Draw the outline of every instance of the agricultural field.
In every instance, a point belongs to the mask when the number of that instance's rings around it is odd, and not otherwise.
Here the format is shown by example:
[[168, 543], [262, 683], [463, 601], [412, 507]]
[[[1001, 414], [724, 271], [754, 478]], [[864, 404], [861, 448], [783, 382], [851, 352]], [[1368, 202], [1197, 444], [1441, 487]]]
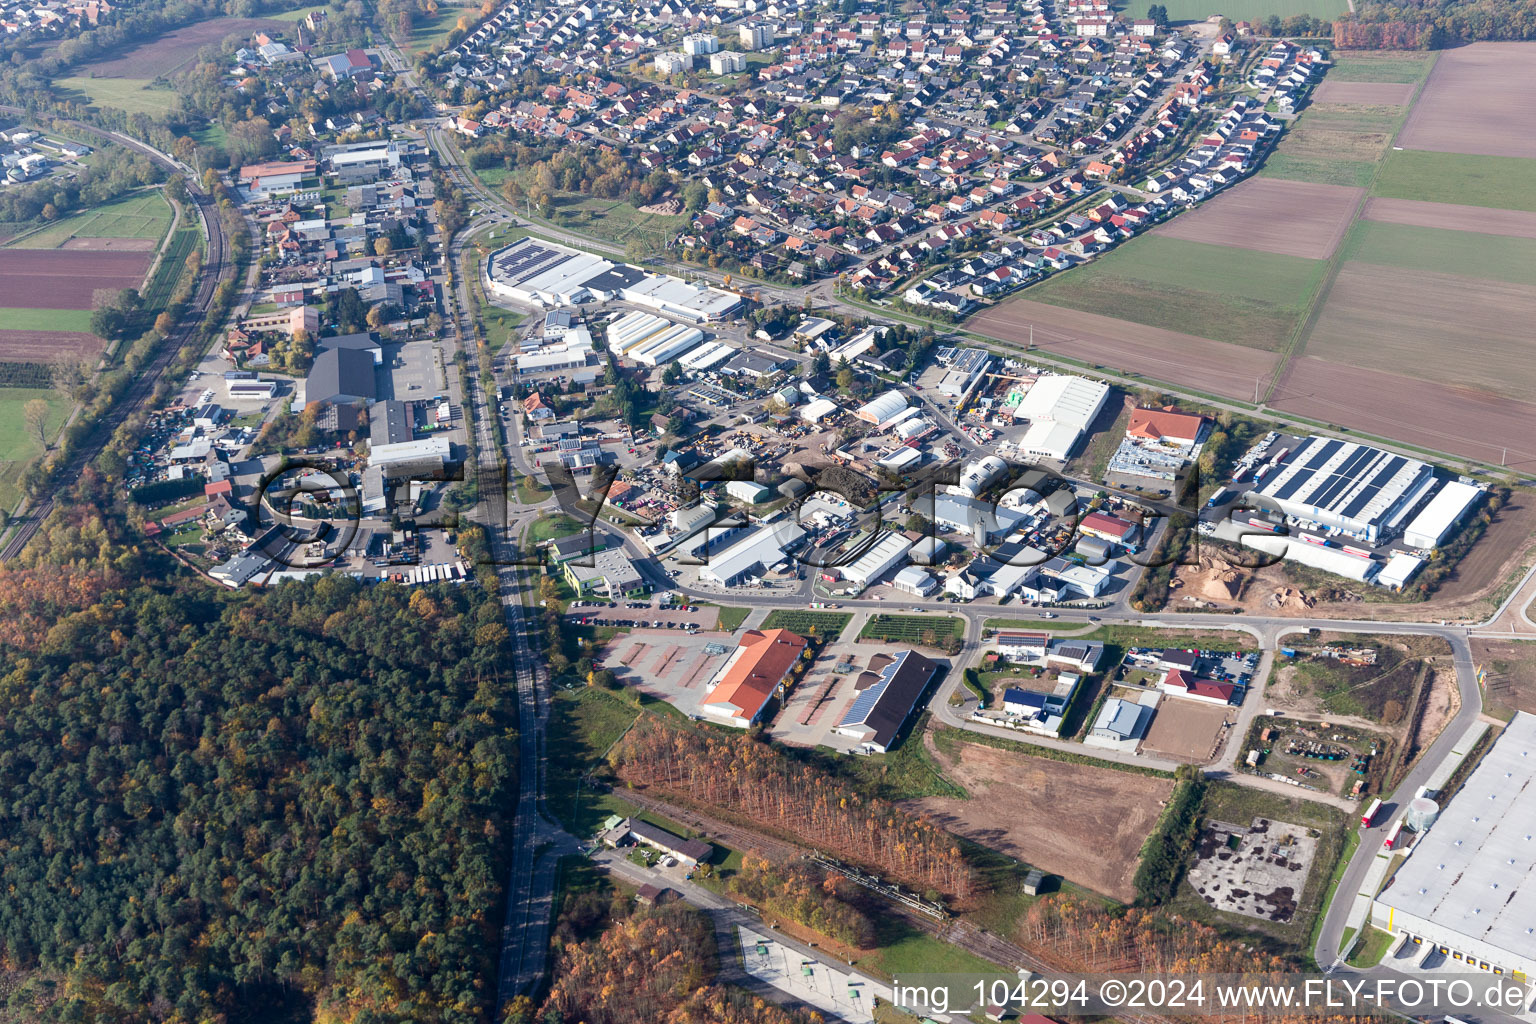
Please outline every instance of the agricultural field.
[[1482, 42], [1442, 52], [1396, 142], [1406, 149], [1506, 157], [1536, 158], [1536, 110], [1529, 101], [1536, 88], [1536, 46], [1518, 42]]
[[0, 308], [0, 329], [9, 332], [27, 332], [31, 331], [88, 333], [90, 329], [91, 313], [87, 310], [61, 310], [26, 308]]
[[1536, 238], [1536, 212], [1497, 210], [1473, 206], [1373, 197], [1368, 200], [1361, 215], [1362, 220], [1438, 229], [1449, 232], [1468, 232], [1490, 235], [1504, 235], [1521, 238]]
[[[1020, 345], [1030, 340], [1047, 351], [1096, 366], [1104, 365], [1224, 396], [1252, 399], [1257, 379], [1269, 377], [1278, 363], [1273, 353], [1183, 333], [1137, 324], [1105, 315], [1034, 301], [1020, 296], [991, 307], [967, 321], [966, 328], [979, 335]], [[1023, 293], [1032, 297], [1033, 289]]]
[[157, 38], [135, 46], [120, 55], [90, 62], [81, 66], [80, 70], [89, 78], [151, 79], [174, 72], [192, 60], [202, 48], [219, 43], [227, 37], [238, 36], [243, 44], [257, 32], [281, 33], [288, 27], [285, 23], [271, 19], [253, 19], [225, 17], [203, 21], [165, 34]]
[[[154, 188], [101, 206], [74, 214], [9, 243], [8, 248], [37, 249], [79, 248], [86, 249], [122, 249], [130, 251], [153, 250], [171, 223], [171, 209], [160, 191]], [[134, 244], [115, 245], [116, 241]]]
[[852, 613], [774, 609], [766, 618], [761, 628], [765, 629], [784, 628], [802, 636], [823, 638], [829, 642], [837, 639], [853, 617]]
[[470, 6], [462, 4], [440, 3], [437, 14], [414, 20], [410, 37], [401, 47], [401, 51], [408, 57], [430, 48], [446, 39], [456, 26], [460, 17], [468, 16], [472, 19], [479, 14], [478, 5]]
[[[1299, 15], [1309, 15], [1319, 18], [1330, 19], [1349, 10], [1347, 0], [1233, 0], [1221, 2], [1210, 0], [1174, 0], [1166, 5], [1170, 22], [1185, 22], [1202, 21], [1212, 15], [1224, 15], [1234, 21], [1243, 20], [1261, 22], [1272, 14], [1284, 18]], [[1145, 14], [1144, 4], [1141, 8], [1129, 8], [1128, 12], [1139, 18]]]
[[1109, 316], [1152, 327], [1265, 351], [1276, 351], [1281, 347], [1307, 309], [1325, 268], [1320, 261], [1188, 241], [1156, 234], [1133, 239], [1077, 270], [1050, 279], [1026, 291], [1031, 300]]
[[1255, 176], [1210, 200], [1154, 229], [1154, 235], [1194, 242], [1235, 247], [1308, 259], [1328, 259], [1336, 250], [1364, 193], [1362, 190]]
[[1312, 103], [1314, 107], [1337, 105], [1401, 107], [1411, 103], [1417, 87], [1417, 82], [1375, 82], [1351, 81], [1335, 78], [1330, 74], [1312, 95]]
[[1438, 202], [1523, 211], [1536, 211], [1536, 159], [1489, 155], [1472, 155], [1404, 149], [1390, 151], [1371, 192], [1377, 196]]
[[179, 97], [175, 91], [167, 87], [155, 87], [152, 78], [92, 78], [83, 76], [53, 78], [53, 85], [67, 96], [90, 106], [117, 108], [129, 114], [167, 115], [179, 108]]
[[923, 736], [932, 756], [948, 778], [962, 787], [970, 797], [927, 797], [902, 802], [956, 834], [1127, 903], [1136, 897], [1133, 882], [1142, 844], [1174, 785], [1172, 779], [1127, 773], [1094, 765], [1070, 763], [965, 741], [961, 730], [943, 730]]
[[27, 431], [25, 409], [29, 402], [39, 398], [48, 404], [48, 415], [45, 422], [45, 432], [50, 441], [56, 438], [67, 418], [72, 404], [67, 397], [52, 389], [16, 388], [0, 388], [0, 508], [10, 510], [22, 497], [18, 488], [21, 472], [43, 452], [35, 437]]
[[1343, 51], [1334, 53], [1334, 66], [1328, 70], [1326, 82], [1418, 83], [1428, 74], [1437, 54], [1399, 51]]
[[1461, 277], [1527, 285], [1536, 280], [1536, 233], [1529, 237], [1483, 234], [1366, 220], [1356, 224], [1340, 257], [1346, 260], [1434, 273], [1451, 273]]
[[36, 250], [0, 249], [0, 307], [88, 310], [92, 308], [93, 291], [100, 288], [117, 289], [140, 286], [153, 257], [148, 252], [93, 252], [73, 250]]
[[1421, 254], [1404, 254], [1393, 267], [1354, 261], [1343, 266], [1307, 344], [1307, 355], [1354, 366], [1399, 374], [1524, 402], [1536, 393], [1536, 352], [1530, 345], [1529, 325], [1536, 321], [1536, 283], [1515, 283], [1507, 279], [1521, 267], [1502, 268], [1483, 278], [1404, 267], [1428, 258]]
[[1388, 121], [1361, 109], [1317, 106], [1303, 112], [1264, 161], [1258, 176], [1362, 189], [1370, 184], [1382, 155], [1388, 150], [1396, 118]]

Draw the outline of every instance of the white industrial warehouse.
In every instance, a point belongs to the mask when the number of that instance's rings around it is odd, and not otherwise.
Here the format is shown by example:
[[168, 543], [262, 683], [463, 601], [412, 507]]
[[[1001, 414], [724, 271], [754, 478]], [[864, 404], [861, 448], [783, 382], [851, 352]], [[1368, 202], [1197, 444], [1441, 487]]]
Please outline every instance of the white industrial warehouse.
[[1430, 827], [1413, 842], [1406, 859], [1372, 903], [1371, 923], [1415, 947], [1427, 962], [1442, 958], [1446, 964], [1505, 975], [1524, 982], [1536, 976], [1536, 715], [1519, 712]]
[[1430, 549], [1439, 545], [1461, 521], [1483, 493], [1479, 487], [1458, 481], [1449, 481], [1404, 529], [1403, 539], [1405, 544], [1422, 549]]
[[1111, 389], [1105, 383], [1068, 375], [1051, 375], [1037, 379], [1014, 409], [1014, 418], [1029, 420], [1030, 425], [1018, 446], [1025, 455], [1058, 461], [1067, 461], [1082, 436], [1102, 409]]
[[1432, 468], [1424, 462], [1353, 442], [1311, 435], [1299, 444], [1280, 464], [1268, 470], [1243, 497], [1257, 505], [1336, 529], [1353, 537], [1374, 543], [1397, 532], [1403, 521], [1436, 483]]
[[671, 276], [659, 275], [540, 239], [525, 236], [492, 253], [483, 266], [484, 283], [491, 294], [523, 304], [554, 308], [589, 301], [619, 300], [694, 324], [719, 319], [732, 313], [741, 305], [739, 296], [722, 290], [692, 284]]

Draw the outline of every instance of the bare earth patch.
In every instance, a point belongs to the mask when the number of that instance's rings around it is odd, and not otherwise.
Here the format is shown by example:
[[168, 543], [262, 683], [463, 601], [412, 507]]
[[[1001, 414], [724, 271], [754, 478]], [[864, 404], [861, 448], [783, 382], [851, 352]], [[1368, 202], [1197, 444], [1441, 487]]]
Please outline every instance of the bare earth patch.
[[[1307, 354], [1372, 369], [1406, 374], [1432, 381], [1448, 392], [1442, 406], [1463, 400], [1454, 390], [1484, 392], [1512, 399], [1527, 399], [1536, 394], [1536, 346], [1531, 343], [1530, 325], [1536, 322], [1536, 280], [1523, 284], [1351, 262], [1341, 269], [1306, 346]], [[1406, 407], [1419, 417], [1433, 418], [1434, 409]]]
[[1412, 101], [1415, 89], [1415, 83], [1355, 82], [1326, 79], [1313, 95], [1313, 104], [1405, 106]]
[[1169, 697], [1165, 697], [1160, 703], [1143, 745], [1143, 750], [1174, 759], [1194, 763], [1205, 763], [1213, 758], [1220, 737], [1224, 735], [1222, 728], [1224, 722], [1235, 721], [1236, 713], [1234, 709]]
[[1326, 259], [1332, 255], [1345, 234], [1354, 211], [1364, 193], [1364, 189], [1260, 177], [1250, 179], [1156, 228], [1154, 232], [1183, 240], [1236, 247], [1313, 259]]
[[1494, 463], [1507, 457], [1507, 465], [1521, 473], [1536, 470], [1536, 404], [1378, 370], [1361, 368], [1309, 355], [1291, 360], [1283, 380], [1268, 404], [1273, 409], [1360, 430], [1376, 436], [1397, 438], [1407, 443]]
[[0, 361], [40, 363], [49, 363], [69, 358], [95, 359], [105, 347], [102, 340], [88, 333], [76, 332], [13, 330], [0, 329]]
[[74, 237], [66, 241], [57, 248], [65, 250], [108, 252], [124, 251], [129, 252], [151, 252], [158, 246], [158, 240], [146, 238], [116, 238]]
[[1536, 92], [1536, 44], [1515, 42], [1482, 42], [1442, 52], [1419, 98], [1398, 137], [1397, 144], [1405, 148], [1455, 153], [1536, 158], [1536, 106], [1529, 101]]
[[1135, 897], [1133, 882], [1142, 844], [1173, 787], [1172, 780], [1050, 760], [976, 744], [960, 744], [958, 758], [948, 758], [934, 747], [930, 735], [922, 740], [947, 774], [971, 794], [971, 799], [931, 797], [901, 802], [958, 834], [1127, 903]]
[[1035, 344], [1049, 352], [1221, 395], [1252, 399], [1255, 381], [1273, 374], [1278, 360], [1276, 354], [1025, 299], [1013, 299], [982, 312], [965, 323], [967, 329], [981, 335], [1018, 344], [1028, 342], [1032, 325]]
[[56, 309], [91, 309], [93, 290], [100, 288], [117, 289], [140, 286], [151, 261], [150, 253], [0, 249], [0, 307]]
[[1393, 198], [1373, 197], [1368, 199], [1362, 214], [1363, 219], [1375, 221], [1438, 229], [1536, 239], [1536, 212], [1519, 211]]

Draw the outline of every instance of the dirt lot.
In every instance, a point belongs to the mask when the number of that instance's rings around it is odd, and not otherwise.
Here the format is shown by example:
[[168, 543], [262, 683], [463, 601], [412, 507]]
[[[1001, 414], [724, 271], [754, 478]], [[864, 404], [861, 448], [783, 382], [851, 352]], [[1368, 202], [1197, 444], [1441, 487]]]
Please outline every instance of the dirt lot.
[[65, 250], [98, 251], [107, 251], [152, 252], [158, 247], [158, 240], [145, 238], [112, 238], [79, 237], [66, 240], [59, 248]]
[[1457, 601], [1481, 596], [1500, 582], [1523, 557], [1536, 532], [1536, 500], [1528, 491], [1513, 491], [1510, 500], [1498, 513], [1480, 541], [1436, 592], [1435, 603]]
[[1212, 200], [1156, 228], [1154, 232], [1183, 240], [1238, 247], [1312, 259], [1325, 259], [1331, 256], [1344, 236], [1364, 190], [1280, 179], [1259, 177], [1250, 179]]
[[1016, 298], [982, 312], [966, 323], [967, 329], [984, 336], [1015, 343], [1027, 343], [1033, 323], [1035, 344], [1044, 350], [1216, 394], [1252, 399], [1255, 380], [1273, 373], [1277, 357], [1272, 353], [1028, 300]]
[[1527, 158], [1536, 158], [1536, 107], [1529, 102], [1536, 89], [1536, 48], [1524, 43], [1483, 42], [1442, 52], [1420, 96], [1397, 139], [1397, 144], [1408, 149]]
[[174, 31], [137, 47], [120, 56], [83, 65], [81, 73], [103, 78], [152, 78], [172, 72], [195, 57], [198, 51], [204, 47], [220, 43], [226, 36], [237, 35], [247, 39], [260, 30], [276, 34], [286, 32], [291, 43], [293, 38], [293, 24], [267, 19], [218, 18]]
[[58, 309], [91, 309], [93, 291], [98, 288], [140, 287], [152, 257], [148, 252], [86, 252], [62, 250], [31, 250], [9, 249], [0, 251], [0, 307]]
[[1470, 641], [1474, 663], [1484, 668], [1487, 673], [1486, 705], [1490, 712], [1505, 715], [1518, 710], [1536, 713], [1536, 643], [1527, 641], [1496, 640], [1475, 638]]
[[102, 340], [88, 333], [73, 332], [8, 330], [0, 329], [0, 361], [46, 363], [67, 358], [93, 359], [105, 348]]
[[1355, 367], [1310, 355], [1291, 361], [1279, 388], [1268, 404], [1275, 409], [1446, 452], [1499, 464], [1507, 449], [1507, 465], [1517, 472], [1536, 471], [1536, 403], [1512, 400], [1478, 390], [1452, 387], [1383, 371]]
[[1337, 81], [1330, 78], [1326, 80], [1317, 89], [1313, 96], [1313, 104], [1372, 105], [1404, 106], [1412, 101], [1415, 89], [1415, 83], [1400, 83]]
[[[1339, 273], [1305, 348], [1308, 355], [1389, 372], [1405, 372], [1445, 388], [1488, 393], [1522, 401], [1536, 394], [1536, 348], [1531, 347], [1529, 325], [1536, 322], [1536, 282], [1521, 284], [1349, 262]], [[1414, 409], [1422, 417], [1426, 410]]]
[[1367, 202], [1362, 214], [1363, 219], [1414, 226], [1525, 238], [1536, 238], [1536, 213], [1452, 204], [1445, 204], [1403, 199], [1372, 197]]
[[1171, 780], [1049, 760], [975, 744], [961, 743], [953, 760], [935, 749], [930, 733], [923, 741], [949, 777], [965, 788], [971, 799], [932, 797], [902, 802], [932, 818], [938, 824], [975, 841], [1128, 903], [1135, 895], [1133, 880], [1142, 844], [1173, 787]]
[[1237, 709], [1204, 704], [1185, 699], [1166, 697], [1161, 702], [1141, 748], [1145, 751], [1192, 763], [1206, 763], [1215, 757], [1220, 739], [1226, 735], [1223, 724], [1236, 721]]

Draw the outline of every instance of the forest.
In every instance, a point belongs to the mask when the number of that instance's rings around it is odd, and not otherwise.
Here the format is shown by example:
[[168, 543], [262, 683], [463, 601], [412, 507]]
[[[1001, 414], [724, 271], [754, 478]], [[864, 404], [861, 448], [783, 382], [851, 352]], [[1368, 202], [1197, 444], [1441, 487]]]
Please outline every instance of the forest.
[[1343, 48], [1368, 49], [1437, 49], [1480, 40], [1536, 40], [1536, 0], [1358, 0], [1351, 12], [1339, 16], [1333, 24], [1334, 45]]
[[9, 1009], [28, 1020], [481, 1022], [490, 1017], [509, 811], [516, 799], [516, 736], [501, 665], [506, 635], [498, 603], [476, 586], [408, 590], [388, 585], [367, 588], [345, 576], [229, 594], [201, 587], [123, 585], [132, 575], [80, 563], [70, 571], [41, 565], [0, 575], [0, 719], [0, 868], [8, 891], [0, 912], [4, 964], [25, 979], [9, 990]]
[[91, 208], [114, 200], [135, 189], [162, 181], [165, 175], [148, 157], [114, 145], [104, 145], [97, 151], [94, 163], [71, 178], [47, 179], [0, 189], [0, 221], [22, 223], [36, 220], [51, 221], [75, 211]]
[[795, 861], [776, 864], [763, 857], [750, 853], [745, 856], [741, 870], [732, 875], [728, 884], [730, 891], [751, 905], [764, 908], [847, 945], [859, 948], [871, 948], [875, 942], [875, 925], [859, 906], [861, 894], [857, 885], [842, 876], [832, 875], [812, 861]]

